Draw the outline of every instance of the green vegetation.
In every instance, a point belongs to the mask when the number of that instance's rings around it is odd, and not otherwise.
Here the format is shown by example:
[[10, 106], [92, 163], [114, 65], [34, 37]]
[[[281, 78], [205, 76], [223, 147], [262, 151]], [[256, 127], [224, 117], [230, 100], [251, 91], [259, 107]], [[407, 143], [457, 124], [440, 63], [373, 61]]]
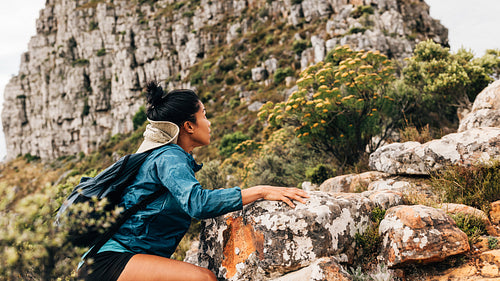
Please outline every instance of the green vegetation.
[[[294, 127], [297, 138], [304, 142], [315, 146], [318, 150], [331, 153], [341, 163], [352, 165], [358, 161], [373, 137], [382, 133], [384, 129], [392, 125], [386, 121], [392, 120], [393, 111], [392, 100], [387, 89], [391, 82], [395, 80], [394, 69], [386, 56], [376, 52], [354, 51], [348, 47], [338, 47], [329, 54], [325, 62], [321, 62], [309, 67], [301, 73], [301, 78], [297, 80], [298, 90], [292, 94], [286, 102], [275, 103], [269, 102], [262, 108], [259, 114], [262, 121], [267, 120], [271, 127], [277, 128], [288, 125]], [[377, 146], [371, 146], [372, 151]]]
[[358, 18], [364, 15], [369, 15], [374, 14], [374, 9], [372, 6], [368, 5], [359, 5], [361, 6], [357, 6], [351, 13], [351, 16], [354, 18]]
[[28, 153], [24, 155], [24, 157], [27, 163], [29, 163], [33, 161], [37, 161], [40, 160], [40, 157], [31, 155], [32, 154]]
[[[76, 268], [79, 258], [85, 249], [75, 247], [66, 239], [68, 230], [56, 229], [53, 224], [54, 220], [54, 214], [60, 205], [63, 191], [67, 186], [48, 186], [44, 191], [28, 195], [17, 203], [14, 211], [4, 212], [0, 219], [3, 226], [0, 230], [0, 266], [0, 276], [6, 280], [58, 280], [67, 280], [71, 279], [72, 271]], [[0, 192], [5, 192], [7, 187], [2, 185]], [[2, 197], [2, 201], [8, 198]]]
[[482, 210], [488, 213], [490, 208], [490, 203], [495, 201], [500, 200], [500, 161], [488, 164], [480, 164], [472, 166], [451, 166], [441, 170], [432, 176], [432, 184], [435, 192], [441, 196], [443, 202], [458, 203], [474, 207]]
[[99, 26], [98, 22], [96, 22], [92, 20], [91, 22], [90, 20], [89, 27], [89, 31], [91, 31], [95, 30], [99, 28]]
[[132, 118], [134, 130], [136, 130], [144, 124], [147, 120], [146, 110], [144, 106], [141, 106], [136, 114]]
[[78, 59], [74, 61], [73, 60], [72, 65], [73, 67], [78, 66], [84, 66], [89, 64], [89, 60], [87, 59]]
[[382, 240], [381, 236], [379, 234], [379, 227], [380, 221], [384, 218], [385, 214], [385, 210], [378, 207], [375, 207], [372, 211], [370, 216], [371, 224], [364, 232], [355, 234], [355, 243], [356, 255], [358, 259], [357, 263], [359, 264], [361, 268], [368, 269], [370, 265], [374, 262], [381, 246]]
[[320, 184], [324, 182], [326, 180], [334, 176], [334, 172], [333, 169], [326, 165], [322, 164], [319, 164], [313, 168], [311, 168], [307, 169], [305, 175], [306, 175], [306, 179], [310, 181], [314, 184]]
[[459, 213], [457, 214], [452, 214], [451, 217], [456, 223], [457, 227], [463, 231], [467, 235], [470, 245], [474, 244], [480, 240], [480, 236], [487, 234], [486, 230], [486, 226], [484, 220], [480, 218], [473, 215]]
[[497, 238], [495, 237], [488, 237], [488, 248], [491, 249], [498, 249], [499, 247], [499, 242]]
[[247, 140], [249, 140], [249, 137], [241, 132], [237, 132], [223, 136], [219, 145], [219, 152], [222, 156], [227, 157], [231, 156], [235, 151], [235, 148], [241, 143]]
[[291, 67], [290, 67], [283, 68], [278, 68], [274, 74], [274, 81], [277, 85], [278, 84], [282, 83], [285, 79], [286, 77], [293, 76], [294, 74], [294, 72], [292, 68]]
[[104, 48], [102, 48], [98, 50], [96, 54], [98, 56], [104, 56], [106, 53], [106, 49]]
[[[404, 109], [410, 122], [420, 127], [429, 124], [433, 127], [452, 124], [458, 122], [457, 109], [470, 107], [471, 102], [483, 88], [492, 80], [489, 75], [495, 71], [494, 64], [494, 57], [490, 56], [486, 59], [475, 59], [471, 53], [462, 49], [453, 55], [449, 50], [429, 40], [418, 44], [414, 51], [414, 56], [408, 59], [407, 65], [403, 70], [403, 81], [410, 88], [416, 89], [420, 94], [411, 96], [412, 100], [408, 100], [408, 106]], [[422, 112], [429, 113], [431, 114], [422, 114]]]

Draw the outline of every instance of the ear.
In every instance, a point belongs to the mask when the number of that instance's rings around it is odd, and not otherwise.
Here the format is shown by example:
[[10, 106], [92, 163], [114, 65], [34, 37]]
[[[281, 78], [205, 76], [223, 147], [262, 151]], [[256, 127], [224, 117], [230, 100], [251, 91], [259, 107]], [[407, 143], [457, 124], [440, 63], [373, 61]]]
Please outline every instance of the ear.
[[190, 134], [194, 133], [194, 127], [192, 123], [193, 122], [187, 121], [183, 123], [183, 127], [186, 132]]

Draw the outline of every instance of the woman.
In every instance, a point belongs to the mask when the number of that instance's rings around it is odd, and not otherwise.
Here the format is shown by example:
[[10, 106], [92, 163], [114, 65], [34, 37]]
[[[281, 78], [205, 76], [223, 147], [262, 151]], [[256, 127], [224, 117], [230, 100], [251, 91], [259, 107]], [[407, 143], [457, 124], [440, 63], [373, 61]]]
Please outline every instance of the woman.
[[194, 160], [191, 154], [194, 148], [210, 144], [210, 122], [207, 118], [204, 106], [195, 93], [190, 90], [175, 90], [166, 94], [156, 82], [150, 82], [147, 87], [147, 98], [148, 104], [147, 115], [149, 123], [144, 134], [144, 140], [137, 152], [142, 152], [154, 149], [141, 167], [132, 185], [125, 190], [121, 204], [125, 209], [135, 204], [159, 188], [166, 188], [168, 192], [131, 217], [99, 251], [90, 265], [84, 265], [78, 274], [86, 280], [116, 280], [120, 281], [139, 280], [216, 280], [215, 275], [207, 269], [169, 258], [190, 226], [191, 218], [204, 219], [218, 216], [241, 209], [245, 205], [260, 199], [282, 201], [294, 208], [293, 199], [305, 204], [306, 193], [300, 189], [283, 187], [257, 186], [242, 190], [238, 187], [214, 190], [203, 190], [193, 174], [201, 168]]

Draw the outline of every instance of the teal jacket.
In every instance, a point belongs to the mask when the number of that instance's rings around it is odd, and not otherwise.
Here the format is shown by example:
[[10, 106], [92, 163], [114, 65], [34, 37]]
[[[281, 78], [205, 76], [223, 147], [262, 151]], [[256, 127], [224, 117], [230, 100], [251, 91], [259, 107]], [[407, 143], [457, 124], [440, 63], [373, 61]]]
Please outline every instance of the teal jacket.
[[120, 206], [126, 209], [132, 206], [159, 188], [164, 188], [168, 191], [144, 209], [139, 211], [123, 224], [116, 234], [98, 252], [108, 251], [140, 253], [170, 257], [191, 224], [191, 218], [203, 219], [215, 217], [237, 210], [242, 210], [242, 202], [241, 191], [239, 187], [225, 189], [209, 190], [203, 189], [195, 177], [195, 172], [201, 169], [202, 165], [198, 165], [190, 154], [186, 153], [181, 147], [175, 144], [168, 144], [153, 151], [142, 165], [133, 184], [125, 190]]

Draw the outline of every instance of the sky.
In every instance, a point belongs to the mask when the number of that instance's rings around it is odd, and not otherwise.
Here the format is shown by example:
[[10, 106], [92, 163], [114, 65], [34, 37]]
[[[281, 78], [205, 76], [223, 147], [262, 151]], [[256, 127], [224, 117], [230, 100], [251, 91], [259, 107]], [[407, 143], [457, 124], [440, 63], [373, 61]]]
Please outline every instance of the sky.
[[[476, 57], [483, 56], [486, 49], [500, 49], [500, 0], [424, 0], [430, 7], [430, 16], [439, 20], [449, 31], [449, 41], [452, 53], [460, 48], [464, 48], [473, 52]], [[0, 110], [2, 106], [4, 89], [10, 78], [18, 73], [21, 54], [27, 50], [29, 40], [36, 32], [36, 20], [45, 4], [45, 0], [1, 0], [0, 5], [0, 38], [2, 38], [0, 45]], [[4, 158], [6, 153], [3, 133], [0, 129], [0, 160]]]

